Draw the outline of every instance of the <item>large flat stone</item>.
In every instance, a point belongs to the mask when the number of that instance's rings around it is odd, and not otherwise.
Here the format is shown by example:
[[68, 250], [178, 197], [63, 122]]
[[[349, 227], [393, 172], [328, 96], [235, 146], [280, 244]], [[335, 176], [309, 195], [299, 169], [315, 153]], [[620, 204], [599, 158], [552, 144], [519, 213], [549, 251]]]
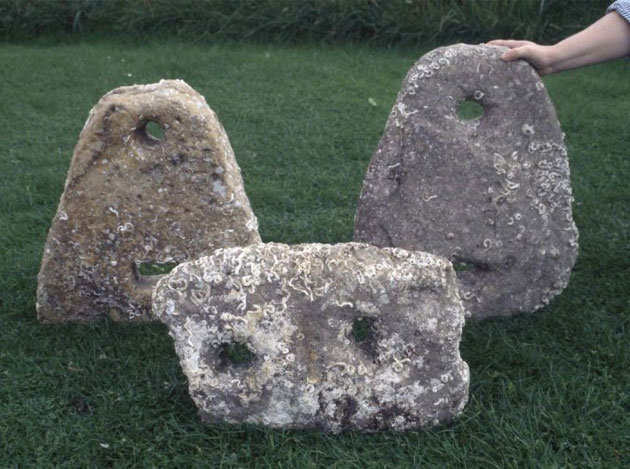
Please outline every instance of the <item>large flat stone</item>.
[[[107, 315], [116, 320], [149, 319], [152, 289], [160, 276], [142, 275], [142, 264], [180, 262], [210, 253], [220, 247], [245, 245], [260, 242], [256, 220], [244, 190], [241, 175], [227, 136], [221, 124], [202, 96], [182, 81], [162, 81], [157, 84], [123, 87], [107, 93], [91, 111], [75, 149], [64, 190], [46, 242], [38, 281], [37, 310], [39, 319], [45, 321], [85, 321]], [[163, 130], [163, 136], [154, 137], [146, 130], [150, 121]]]
[[158, 283], [154, 295], [154, 314], [167, 325], [189, 385], [190, 393], [204, 421], [259, 424], [284, 428], [318, 428], [334, 432], [346, 429], [373, 431], [384, 429], [401, 430], [423, 427], [449, 420], [461, 412], [467, 400], [469, 371], [458, 350], [465, 315], [455, 285], [455, 274], [449, 261], [429, 254], [395, 249], [381, 249], [364, 244], [350, 243], [338, 245], [309, 244], [294, 246], [271, 244], [222, 249], [207, 257], [180, 265]]
[[[572, 218], [572, 200], [567, 153], [555, 111], [542, 82], [533, 68], [523, 60], [507, 64], [500, 59], [503, 48], [460, 44], [433, 50], [424, 56], [412, 67], [404, 81], [386, 125], [385, 132], [367, 170], [355, 220], [355, 240], [381, 246], [393, 246], [439, 254], [452, 260], [458, 270], [460, 294], [473, 319], [536, 311], [566, 287], [576, 258], [578, 233]], [[484, 112], [481, 117], [468, 119], [458, 117], [458, 108], [471, 102], [478, 103]]]

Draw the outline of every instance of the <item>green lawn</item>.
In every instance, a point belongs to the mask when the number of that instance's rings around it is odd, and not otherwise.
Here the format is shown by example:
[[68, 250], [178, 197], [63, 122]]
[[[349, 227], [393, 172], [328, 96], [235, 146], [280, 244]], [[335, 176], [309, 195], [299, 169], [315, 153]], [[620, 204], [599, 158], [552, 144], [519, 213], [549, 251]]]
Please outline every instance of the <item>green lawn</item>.
[[272, 431], [259, 428], [203, 426], [198, 419], [166, 329], [159, 324], [133, 325], [102, 322], [91, 325], [39, 325], [34, 314], [36, 278], [46, 233], [61, 194], [72, 151], [90, 109], [105, 92], [120, 85], [155, 82], [162, 78], [182, 78], [204, 95], [225, 126], [242, 170], [248, 196], [259, 219], [263, 240], [287, 242], [349, 242], [363, 173], [378, 141], [402, 79], [422, 51], [407, 49], [373, 49], [363, 46], [287, 46], [227, 44], [203, 45], [159, 40], [135, 46], [115, 39], [93, 38], [80, 44], [46, 37], [28, 45], [0, 43], [0, 411], [0, 467], [75, 467], [96, 466], [233, 467], [617, 467], [630, 466], [630, 125], [630, 65], [622, 61], [545, 79], [567, 136], [575, 199], [575, 217], [580, 233], [580, 254], [568, 288], [548, 307], [533, 315], [466, 325], [461, 352], [471, 368], [470, 402], [462, 415], [451, 425], [402, 435], [345, 433], [337, 436], [301, 431]]

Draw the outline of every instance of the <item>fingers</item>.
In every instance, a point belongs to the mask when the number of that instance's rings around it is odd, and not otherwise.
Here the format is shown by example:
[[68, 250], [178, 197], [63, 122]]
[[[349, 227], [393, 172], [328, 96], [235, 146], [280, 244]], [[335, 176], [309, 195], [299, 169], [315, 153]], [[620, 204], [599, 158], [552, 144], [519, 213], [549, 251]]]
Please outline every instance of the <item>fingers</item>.
[[508, 40], [500, 39], [490, 41], [485, 45], [498, 46], [502, 46], [512, 48], [520, 47], [531, 44], [531, 41], [521, 40], [514, 40], [510, 39]]
[[527, 60], [531, 53], [531, 47], [534, 43], [524, 40], [504, 40], [501, 39], [488, 42], [486, 45], [507, 47], [510, 48], [501, 55], [501, 59], [508, 62], [523, 58]]
[[487, 45], [494, 46], [503, 46], [509, 48], [501, 54], [502, 61], [511, 62], [520, 59], [527, 61], [537, 70], [540, 75], [544, 75], [554, 73], [553, 64], [553, 59], [550, 50], [550, 46], [542, 46], [534, 42], [523, 40], [507, 40], [499, 39], [488, 42]]
[[527, 57], [529, 50], [526, 46], [518, 47], [511, 49], [507, 51], [502, 54], [501, 59], [508, 62]]

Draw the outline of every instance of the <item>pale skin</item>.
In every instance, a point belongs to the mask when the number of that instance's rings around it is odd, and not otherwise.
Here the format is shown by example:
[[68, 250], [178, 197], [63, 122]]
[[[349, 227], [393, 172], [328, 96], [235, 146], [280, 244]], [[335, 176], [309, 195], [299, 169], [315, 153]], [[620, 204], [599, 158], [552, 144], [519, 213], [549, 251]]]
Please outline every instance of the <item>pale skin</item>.
[[488, 45], [503, 46], [511, 48], [502, 55], [502, 60], [509, 61], [523, 59], [529, 62], [542, 76], [562, 71], [612, 60], [630, 55], [630, 24], [621, 16], [613, 11], [583, 30], [553, 45], [540, 45], [533, 42], [522, 40], [494, 40], [487, 43]]

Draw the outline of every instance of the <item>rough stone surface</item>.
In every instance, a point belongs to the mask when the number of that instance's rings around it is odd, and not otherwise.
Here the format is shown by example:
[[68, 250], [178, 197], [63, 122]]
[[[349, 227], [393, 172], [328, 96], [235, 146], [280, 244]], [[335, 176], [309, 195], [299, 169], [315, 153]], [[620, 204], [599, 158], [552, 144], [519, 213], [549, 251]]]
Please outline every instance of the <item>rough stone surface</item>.
[[[440, 254], [455, 263], [462, 300], [474, 319], [533, 311], [545, 305], [566, 287], [577, 253], [577, 231], [573, 221], [571, 207], [572, 200], [567, 153], [555, 111], [542, 82], [533, 68], [524, 61], [506, 63], [499, 59], [503, 48], [459, 44], [434, 50], [421, 58], [408, 73], [386, 125], [385, 132], [371, 161], [365, 178], [355, 221], [355, 240], [381, 246], [394, 246]], [[483, 109], [483, 116], [466, 121], [458, 117], [459, 106], [465, 101], [477, 102]]]
[[[152, 289], [159, 277], [140, 274], [140, 263], [179, 262], [207, 254], [220, 247], [244, 245], [260, 242], [256, 220], [244, 190], [241, 175], [227, 136], [221, 124], [202, 96], [181, 80], [148, 85], [121, 87], [106, 94], [92, 110], [76, 145], [64, 190], [46, 242], [38, 283], [37, 311], [39, 319], [45, 321], [87, 321], [106, 314], [116, 320], [149, 319]], [[152, 137], [145, 128], [150, 121], [160, 126], [164, 134], [162, 139]]]
[[[399, 430], [429, 426], [449, 419], [461, 412], [467, 400], [469, 374], [458, 350], [464, 317], [451, 264], [445, 259], [424, 253], [350, 243], [338, 245], [311, 244], [292, 246], [273, 244], [221, 249], [212, 256], [182, 264], [158, 283], [154, 295], [154, 314], [168, 325], [194, 400], [204, 421], [236, 423], [261, 423], [275, 428], [319, 428], [334, 432], [346, 429], [372, 431], [384, 429]], [[233, 343], [245, 345], [254, 358], [246, 363], [233, 363], [224, 352]], [[355, 333], [363, 323], [365, 335]]]

